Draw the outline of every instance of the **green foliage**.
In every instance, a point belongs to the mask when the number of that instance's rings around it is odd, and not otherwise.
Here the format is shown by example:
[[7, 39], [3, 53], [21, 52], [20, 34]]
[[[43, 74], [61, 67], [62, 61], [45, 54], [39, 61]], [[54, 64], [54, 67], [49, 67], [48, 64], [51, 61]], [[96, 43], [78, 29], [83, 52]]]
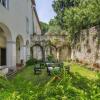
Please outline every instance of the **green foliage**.
[[40, 22], [41, 26], [42, 34], [44, 34], [48, 31], [49, 27], [50, 26], [46, 23], [42, 22]]
[[58, 26], [49, 26], [49, 30], [48, 31], [49, 35], [59, 35], [62, 31], [60, 27]]
[[50, 62], [55, 62], [55, 59], [53, 55], [48, 55], [47, 57], [47, 61]]
[[72, 40], [74, 44], [78, 38], [79, 39], [80, 34], [80, 30], [85, 29], [83, 28], [88, 28], [95, 25], [100, 25], [100, 12], [99, 14], [100, 8], [100, 0], [54, 0], [53, 7], [55, 12], [57, 13], [56, 20], [59, 26], [61, 26], [61, 28], [67, 30], [69, 34], [71, 42]]
[[42, 60], [38, 60], [31, 57], [30, 58], [26, 63], [26, 66], [34, 65], [35, 64], [44, 62]]
[[51, 70], [52, 75], [56, 76], [57, 74], [59, 76], [61, 74], [61, 70], [56, 68], [53, 68], [52, 72]]
[[30, 58], [26, 63], [26, 67], [27, 66], [35, 64], [33, 63], [37, 61], [32, 59], [34, 58]]
[[57, 25], [57, 20], [55, 19], [51, 19], [49, 23], [49, 26], [57, 26], [58, 24]]
[[51, 19], [49, 23], [49, 27], [48, 32], [50, 35], [66, 35], [67, 34], [65, 30], [62, 30], [61, 26], [60, 28], [60, 24], [59, 26], [56, 19]]

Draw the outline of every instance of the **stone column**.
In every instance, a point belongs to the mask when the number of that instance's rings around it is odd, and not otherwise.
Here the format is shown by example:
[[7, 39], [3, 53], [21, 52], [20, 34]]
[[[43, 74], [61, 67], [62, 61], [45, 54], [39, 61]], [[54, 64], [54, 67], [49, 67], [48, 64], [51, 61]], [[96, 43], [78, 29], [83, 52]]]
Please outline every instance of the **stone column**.
[[14, 41], [7, 41], [7, 50], [6, 53], [7, 51], [6, 56], [7, 61], [6, 59], [7, 63], [7, 68], [8, 66], [11, 70], [12, 69], [16, 70], [16, 42]]

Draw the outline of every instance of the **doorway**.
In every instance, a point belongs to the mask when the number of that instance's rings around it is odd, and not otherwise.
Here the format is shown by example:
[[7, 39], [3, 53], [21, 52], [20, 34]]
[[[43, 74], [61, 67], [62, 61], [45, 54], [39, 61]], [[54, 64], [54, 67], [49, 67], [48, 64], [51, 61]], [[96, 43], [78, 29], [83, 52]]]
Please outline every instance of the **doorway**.
[[6, 48], [0, 48], [0, 66], [2, 66], [6, 65]]

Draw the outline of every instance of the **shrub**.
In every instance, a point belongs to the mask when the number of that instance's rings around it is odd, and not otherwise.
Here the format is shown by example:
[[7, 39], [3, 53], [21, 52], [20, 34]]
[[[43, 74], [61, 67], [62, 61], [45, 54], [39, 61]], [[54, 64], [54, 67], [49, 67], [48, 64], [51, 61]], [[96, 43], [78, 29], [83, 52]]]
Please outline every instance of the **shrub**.
[[47, 60], [47, 61], [51, 62], [55, 62], [55, 59], [53, 55], [48, 55]]
[[52, 72], [51, 70], [52, 75], [59, 75], [60, 73], [60, 69], [53, 68]]
[[30, 58], [26, 63], [26, 67], [27, 66], [33, 65], [39, 63], [40, 64], [44, 61], [35, 59], [31, 57]]
[[36, 62], [36, 60], [32, 58], [30, 58], [26, 63], [27, 66], [32, 65]]

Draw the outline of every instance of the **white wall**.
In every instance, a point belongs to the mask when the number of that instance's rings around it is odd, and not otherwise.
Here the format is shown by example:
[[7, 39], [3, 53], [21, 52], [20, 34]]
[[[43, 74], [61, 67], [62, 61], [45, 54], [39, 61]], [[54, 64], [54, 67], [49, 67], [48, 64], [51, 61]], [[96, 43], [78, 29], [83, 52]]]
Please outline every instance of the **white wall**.
[[0, 22], [1, 22], [7, 25], [11, 31], [13, 31], [14, 33], [11, 32], [13, 37], [13, 38], [17, 36], [18, 34], [22, 35], [24, 39], [27, 39], [29, 35], [27, 35], [26, 30], [26, 17], [28, 17], [29, 21], [29, 27], [30, 25], [29, 32], [31, 35], [33, 32], [32, 26], [33, 28], [32, 21], [32, 11], [31, 4], [31, 0], [9, 0], [9, 9], [4, 8], [0, 3]]
[[[0, 4], [0, 23], [2, 23], [10, 30], [12, 38], [12, 40], [8, 41], [7, 42], [7, 48], [9, 48], [9, 50], [7, 52], [7, 66], [8, 64], [11, 68], [11, 66], [15, 66], [16, 64], [16, 37], [19, 35], [21, 35], [23, 39], [24, 43], [24, 48], [26, 44], [26, 42], [28, 39], [30, 43], [30, 34], [33, 34], [33, 25], [32, 21], [33, 23], [32, 19], [33, 21], [32, 16], [32, 5], [31, 0], [9, 0], [9, 9], [6, 8], [1, 5], [3, 4]], [[26, 16], [29, 20], [29, 33], [26, 32]], [[24, 53], [25, 53], [24, 51], [26, 50], [23, 50]], [[25, 55], [25, 54], [22, 55], [26, 56]]]

